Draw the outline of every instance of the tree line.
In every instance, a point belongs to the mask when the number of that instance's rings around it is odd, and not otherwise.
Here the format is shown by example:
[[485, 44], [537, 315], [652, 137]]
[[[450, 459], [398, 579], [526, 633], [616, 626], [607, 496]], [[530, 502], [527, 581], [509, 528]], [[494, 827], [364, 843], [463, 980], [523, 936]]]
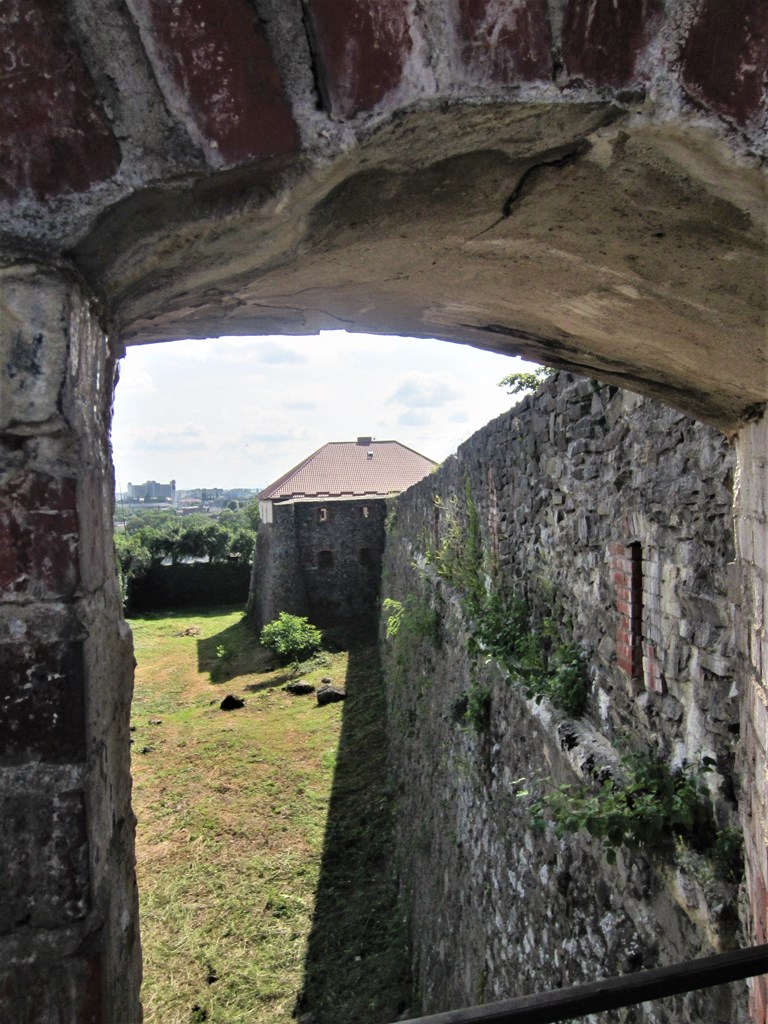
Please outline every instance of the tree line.
[[258, 501], [253, 501], [243, 506], [234, 501], [216, 517], [195, 513], [183, 517], [176, 515], [172, 509], [151, 509], [133, 513], [125, 520], [124, 531], [115, 531], [115, 544], [121, 588], [125, 599], [130, 581], [147, 574], [153, 566], [169, 562], [174, 565], [186, 561], [207, 560], [213, 563], [235, 562], [250, 565], [254, 551], [258, 518]]

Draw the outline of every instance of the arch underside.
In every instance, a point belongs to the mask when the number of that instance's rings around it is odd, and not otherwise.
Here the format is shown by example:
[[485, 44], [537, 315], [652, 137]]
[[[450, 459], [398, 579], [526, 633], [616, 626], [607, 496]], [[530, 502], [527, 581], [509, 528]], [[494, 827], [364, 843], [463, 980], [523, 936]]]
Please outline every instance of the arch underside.
[[291, 163], [251, 166], [136, 195], [113, 208], [72, 252], [74, 263], [100, 293], [127, 344], [229, 334], [311, 334], [331, 328], [443, 339], [512, 354], [590, 375], [656, 397], [730, 432], [759, 413], [768, 394], [768, 366], [765, 349], [767, 263], [764, 240], [764, 182], [759, 169], [737, 162], [714, 136], [692, 128], [643, 124], [610, 103], [568, 105], [518, 104], [422, 110], [401, 116], [374, 132], [360, 147], [318, 169]]

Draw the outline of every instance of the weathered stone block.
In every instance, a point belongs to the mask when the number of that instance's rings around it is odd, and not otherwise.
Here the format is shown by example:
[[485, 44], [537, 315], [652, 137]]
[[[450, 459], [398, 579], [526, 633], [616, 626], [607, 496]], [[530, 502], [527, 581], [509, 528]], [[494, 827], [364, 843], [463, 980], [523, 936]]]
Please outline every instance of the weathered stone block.
[[59, 279], [31, 268], [14, 267], [0, 270], [0, 431], [17, 431], [59, 419], [59, 397], [63, 388], [68, 348], [68, 341], [64, 325], [67, 297], [65, 287]]
[[65, 1024], [100, 1024], [103, 1019], [101, 1009], [101, 965], [98, 957], [84, 958], [72, 957], [50, 963], [17, 964], [7, 970], [0, 971], [0, 1020], [22, 1024], [50, 1024], [54, 1022]]
[[36, 643], [0, 644], [0, 763], [16, 763], [36, 760], [52, 763], [82, 762], [85, 750], [83, 654], [81, 643], [47, 645]]
[[89, 866], [84, 793], [78, 791], [64, 792], [51, 796], [40, 791], [0, 794], [0, 820], [3, 824], [4, 841], [0, 848], [0, 877], [3, 881], [0, 897], [0, 934], [25, 925], [35, 928], [54, 928], [71, 923], [84, 917], [89, 907]]

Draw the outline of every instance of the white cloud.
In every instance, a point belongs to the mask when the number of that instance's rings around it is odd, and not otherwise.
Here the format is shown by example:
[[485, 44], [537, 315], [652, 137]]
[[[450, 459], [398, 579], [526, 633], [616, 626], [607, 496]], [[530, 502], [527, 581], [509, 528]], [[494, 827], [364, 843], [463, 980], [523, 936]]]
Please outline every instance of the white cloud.
[[407, 405], [411, 407], [442, 407], [461, 397], [463, 393], [461, 383], [453, 374], [444, 372], [434, 374], [414, 373], [406, 375], [401, 381], [393, 393], [387, 398], [387, 402]]
[[194, 425], [186, 425], [165, 427], [139, 433], [130, 440], [134, 451], [180, 451], [203, 450], [206, 446], [206, 439], [200, 428]]
[[429, 414], [419, 410], [415, 409], [406, 411], [400, 414], [397, 421], [400, 426], [424, 426], [430, 423], [432, 418]]

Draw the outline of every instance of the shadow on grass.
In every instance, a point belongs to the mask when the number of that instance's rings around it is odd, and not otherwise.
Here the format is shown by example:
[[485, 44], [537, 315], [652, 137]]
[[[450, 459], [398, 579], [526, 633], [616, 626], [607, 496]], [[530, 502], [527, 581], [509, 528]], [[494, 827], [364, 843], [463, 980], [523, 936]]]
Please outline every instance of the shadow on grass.
[[398, 906], [394, 850], [393, 792], [388, 780], [384, 697], [377, 648], [375, 644], [350, 650], [346, 685], [347, 693], [326, 830], [314, 917], [307, 950], [303, 990], [298, 996], [295, 1013], [299, 1019], [306, 1014], [317, 1024], [390, 1024], [411, 1007], [410, 960], [402, 909]]
[[210, 673], [212, 683], [225, 683], [242, 675], [267, 672], [274, 660], [272, 654], [261, 647], [250, 625], [243, 619], [213, 636], [197, 639], [197, 651], [198, 671]]

